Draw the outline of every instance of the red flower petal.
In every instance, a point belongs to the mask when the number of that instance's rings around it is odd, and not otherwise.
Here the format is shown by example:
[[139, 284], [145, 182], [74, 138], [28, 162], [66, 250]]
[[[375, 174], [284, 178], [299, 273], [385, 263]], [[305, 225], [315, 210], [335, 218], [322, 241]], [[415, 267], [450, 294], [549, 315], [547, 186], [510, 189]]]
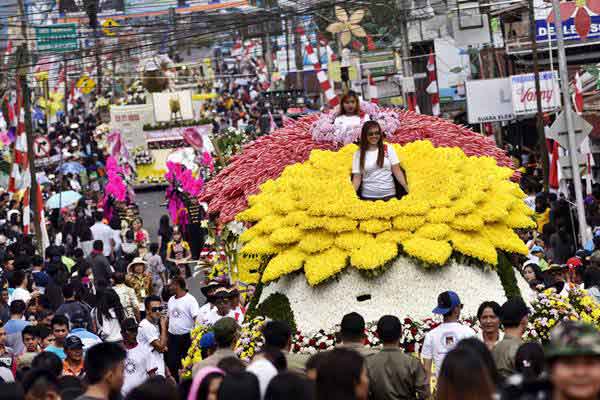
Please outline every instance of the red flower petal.
[[580, 7], [577, 11], [575, 18], [575, 27], [577, 32], [583, 41], [585, 40], [590, 30], [591, 22], [591, 18], [587, 11], [584, 7]]
[[587, 0], [587, 4], [586, 4], [588, 8], [589, 9], [596, 14], [600, 14], [600, 0]]
[[[570, 18], [577, 7], [575, 2], [570, 1], [568, 2], [564, 2], [560, 3], [560, 9], [561, 19], [563, 22]], [[548, 23], [554, 23], [555, 19], [555, 14], [553, 9], [547, 18]]]

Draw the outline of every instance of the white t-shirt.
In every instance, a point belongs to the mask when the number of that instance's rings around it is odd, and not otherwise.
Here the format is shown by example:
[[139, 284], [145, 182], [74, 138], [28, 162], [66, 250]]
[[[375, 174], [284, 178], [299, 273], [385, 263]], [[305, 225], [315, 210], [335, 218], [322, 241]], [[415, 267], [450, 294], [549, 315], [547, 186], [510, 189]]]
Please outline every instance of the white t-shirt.
[[124, 376], [124, 380], [122, 388], [122, 394], [124, 397], [134, 388], [145, 382], [148, 377], [148, 372], [156, 367], [152, 365], [151, 360], [150, 353], [147, 347], [139, 344], [135, 347], [127, 350], [127, 356], [125, 361]]
[[208, 302], [199, 308], [198, 320], [202, 322], [203, 321], [207, 319], [210, 312], [213, 307], [215, 307], [212, 303]]
[[32, 297], [30, 292], [25, 289], [18, 287], [16, 288], [15, 288], [12, 294], [11, 301], [11, 303], [16, 300], [20, 300], [24, 301], [26, 305], [27, 305], [31, 298]]
[[[365, 155], [364, 170], [362, 174], [362, 196], [366, 198], [381, 198], [391, 196], [395, 196], [396, 192], [393, 175], [391, 169], [393, 165], [399, 164], [399, 159], [392, 145], [387, 145], [387, 154], [384, 158], [383, 168], [379, 168], [377, 165], [378, 149], [372, 150], [368, 150]], [[355, 152], [353, 159], [352, 170], [352, 174], [361, 174], [360, 163], [360, 150]]]
[[425, 359], [432, 359], [434, 363], [436, 372], [438, 375], [445, 357], [447, 353], [454, 349], [459, 342], [464, 339], [476, 336], [476, 333], [470, 328], [457, 322], [451, 322], [449, 323], [444, 323], [426, 334], [422, 351], [422, 357]]
[[111, 240], [115, 240], [115, 235], [113, 230], [109, 226], [104, 224], [101, 222], [97, 222], [89, 228], [92, 232], [92, 236], [94, 240], [101, 240], [103, 243], [103, 253], [106, 257], [110, 256], [111, 252]]
[[229, 317], [235, 319], [235, 313], [232, 309], [227, 315], [223, 316], [218, 314], [217, 307], [213, 307], [209, 312], [205, 314], [201, 320], [201, 324], [205, 326], [210, 326], [214, 325], [217, 321], [225, 317]]
[[100, 324], [99, 319], [97, 314], [98, 310], [93, 308], [92, 315], [95, 321], [97, 327], [98, 335], [104, 342], [118, 342], [123, 340], [121, 332], [121, 327], [116, 315], [114, 309], [110, 309], [109, 312], [113, 319], [108, 319], [103, 314], [102, 319], [102, 324]]
[[159, 375], [165, 376], [165, 363], [163, 354], [156, 351], [150, 344], [156, 340], [160, 340], [160, 334], [159, 327], [146, 319], [143, 319], [140, 323], [138, 329], [137, 342], [138, 340], [139, 345], [145, 346], [150, 353], [149, 359], [153, 366], [158, 368], [156, 374]]
[[169, 319], [168, 332], [174, 335], [178, 335], [189, 334], [192, 329], [194, 328], [196, 319], [200, 313], [200, 309], [197, 301], [193, 296], [187, 293], [179, 299], [172, 295], [168, 302], [168, 313]]

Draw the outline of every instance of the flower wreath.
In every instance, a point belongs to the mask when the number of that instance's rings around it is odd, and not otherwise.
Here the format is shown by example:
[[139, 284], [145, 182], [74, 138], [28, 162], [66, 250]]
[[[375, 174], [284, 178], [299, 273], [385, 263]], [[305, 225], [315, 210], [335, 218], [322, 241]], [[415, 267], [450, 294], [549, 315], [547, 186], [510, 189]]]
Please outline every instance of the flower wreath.
[[[318, 142], [328, 141], [337, 143], [343, 145], [355, 142], [360, 140], [362, 126], [349, 130], [341, 131], [335, 127], [335, 120], [340, 114], [342, 105], [338, 105], [334, 110], [327, 114], [323, 114], [315, 122], [310, 130], [313, 139]], [[360, 101], [360, 107], [361, 111], [360, 115], [361, 119], [368, 115], [371, 120], [378, 122], [385, 136], [391, 136], [394, 132], [400, 128], [400, 121], [396, 114], [393, 110], [380, 108], [376, 104]]]

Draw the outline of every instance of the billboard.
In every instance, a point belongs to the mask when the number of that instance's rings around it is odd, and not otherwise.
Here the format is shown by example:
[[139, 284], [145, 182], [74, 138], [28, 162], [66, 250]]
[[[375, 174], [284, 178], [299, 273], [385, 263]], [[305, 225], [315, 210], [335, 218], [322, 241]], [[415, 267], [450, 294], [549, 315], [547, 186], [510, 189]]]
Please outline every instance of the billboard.
[[467, 103], [468, 123], [473, 124], [491, 122], [495, 122], [514, 119], [511, 91], [511, 82], [510, 78], [497, 78], [499, 79], [471, 80], [466, 81], [466, 91]]
[[[85, 16], [86, 12], [83, 0], [59, 0], [59, 11], [61, 15], [68, 16]], [[124, 12], [124, 0], [98, 0], [98, 16], [117, 14]]]
[[466, 99], [465, 87], [465, 83], [469, 78], [471, 74], [471, 66], [469, 54], [467, 49], [463, 49], [457, 46], [451, 37], [440, 39], [434, 39], [434, 45], [436, 62], [437, 82], [439, 90], [439, 94], [441, 102], [461, 101]]
[[[519, 115], [534, 114], [537, 110], [537, 102], [535, 92], [535, 81], [533, 72], [526, 74], [511, 76], [511, 85], [514, 114]], [[561, 103], [557, 72], [554, 71], [539, 72], [541, 105], [544, 112], [553, 111], [560, 108]]]

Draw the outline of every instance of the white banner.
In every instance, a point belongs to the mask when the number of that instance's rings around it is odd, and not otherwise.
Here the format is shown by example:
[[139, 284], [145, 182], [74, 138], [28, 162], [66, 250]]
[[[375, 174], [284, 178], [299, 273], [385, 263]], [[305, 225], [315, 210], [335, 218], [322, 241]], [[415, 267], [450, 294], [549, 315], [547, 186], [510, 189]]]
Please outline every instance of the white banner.
[[143, 129], [144, 124], [148, 122], [148, 113], [152, 114], [152, 108], [148, 105], [130, 105], [126, 106], [111, 106], [110, 110], [111, 120], [111, 129], [120, 131], [123, 140], [127, 148], [131, 151], [138, 147], [147, 148], [146, 138]]
[[510, 120], [514, 119], [513, 106], [511, 92], [511, 83], [510, 78], [497, 78], [499, 79], [475, 80], [466, 81], [466, 95], [467, 101], [468, 123], [473, 124]]
[[[516, 115], [522, 115], [533, 114], [537, 112], [537, 105], [535, 93], [535, 82], [533, 73], [511, 76], [512, 95], [513, 103], [513, 110]], [[540, 93], [542, 105], [542, 112], [553, 111], [559, 108], [561, 104], [560, 97], [560, 92], [557, 75], [557, 71], [545, 71], [539, 73], [540, 81]]]

